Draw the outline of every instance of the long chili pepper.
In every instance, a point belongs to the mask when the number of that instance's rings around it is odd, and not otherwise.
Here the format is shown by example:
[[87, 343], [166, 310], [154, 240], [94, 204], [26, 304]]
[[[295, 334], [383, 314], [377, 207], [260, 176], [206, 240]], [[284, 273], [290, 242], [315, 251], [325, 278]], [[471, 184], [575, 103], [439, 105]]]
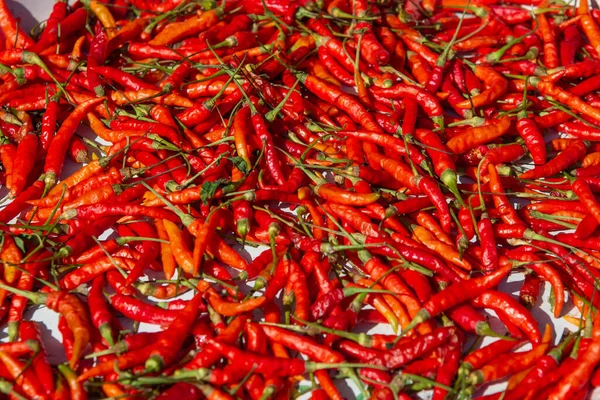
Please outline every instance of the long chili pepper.
[[600, 119], [600, 111], [586, 103], [578, 97], [567, 91], [563, 90], [554, 84], [550, 82], [539, 81], [536, 77], [529, 81], [544, 95], [556, 100], [570, 107], [577, 112], [594, 120], [599, 121]]
[[174, 360], [176, 355], [175, 353], [180, 347], [200, 311], [200, 306], [202, 303], [202, 294], [198, 294], [190, 300], [184, 309], [180, 311], [174, 321], [170, 324], [168, 329], [163, 332], [159, 340], [159, 348], [152, 351], [145, 364], [146, 369], [154, 371], [160, 370], [164, 367], [170, 365]]
[[64, 161], [69, 143], [77, 127], [86, 115], [89, 110], [105, 100], [104, 98], [97, 98], [80, 104], [71, 114], [67, 120], [63, 123], [52, 140], [48, 150], [48, 156], [44, 165], [44, 171], [45, 175], [44, 180], [47, 190], [52, 188], [57, 183], [58, 177], [62, 170]]
[[392, 369], [409, 362], [422, 355], [437, 348], [448, 341], [455, 331], [454, 328], [439, 328], [430, 333], [419, 337], [408, 343], [401, 343], [397, 345], [392, 349], [387, 351], [382, 354], [383, 362], [387, 367]]
[[67, 219], [77, 218], [84, 220], [91, 220], [99, 218], [101, 216], [123, 216], [127, 215], [132, 216], [145, 216], [156, 219], [159, 218], [169, 222], [179, 220], [171, 212], [150, 207], [146, 207], [135, 204], [110, 204], [100, 203], [81, 206], [75, 209], [71, 209], [62, 214], [62, 218]]
[[475, 69], [475, 75], [489, 87], [472, 98], [456, 104], [457, 107], [462, 108], [480, 107], [489, 104], [497, 99], [506, 92], [508, 86], [508, 82], [502, 75], [498, 73], [492, 68], [484, 66], [477, 66]]
[[546, 147], [542, 136], [535, 122], [531, 119], [527, 117], [526, 111], [524, 111], [519, 113], [516, 127], [519, 134], [523, 139], [531, 155], [533, 161], [535, 165], [543, 165], [546, 161]]
[[481, 277], [469, 279], [449, 286], [448, 288], [434, 295], [427, 301], [408, 327], [406, 331], [448, 309], [461, 303], [466, 300], [477, 296], [484, 291], [495, 286], [498, 283], [510, 272], [511, 267], [500, 267], [491, 274]]
[[84, 400], [88, 398], [86, 392], [83, 387], [81, 383], [77, 381], [77, 374], [70, 368], [66, 365], [59, 365], [58, 368], [60, 372], [65, 378], [70, 390], [70, 394], [72, 399]]
[[470, 374], [469, 380], [474, 383], [488, 382], [500, 379], [508, 374], [508, 373], [522, 371], [535, 364], [536, 361], [543, 356], [550, 345], [551, 333], [549, 329], [546, 329], [542, 342], [531, 350], [519, 353], [505, 354], [480, 368]]
[[545, 355], [538, 360], [536, 364], [526, 375], [519, 385], [515, 388], [508, 391], [507, 394], [507, 398], [518, 398], [522, 397], [528, 393], [535, 391], [537, 386], [540, 386], [539, 382], [552, 372], [556, 371], [565, 354], [573, 344], [574, 339], [573, 335], [567, 335], [561, 343], [552, 349]]
[[498, 268], [498, 257], [495, 237], [491, 221], [487, 213], [482, 213], [480, 220], [477, 225], [477, 227], [479, 232], [481, 248], [481, 259], [483, 270], [487, 272], [495, 270]]
[[540, 15], [537, 19], [541, 37], [543, 42], [544, 65], [548, 68], [555, 68], [559, 66], [559, 57], [558, 50], [555, 39], [554, 33], [545, 15]]
[[426, 167], [425, 159], [415, 148], [412, 144], [406, 144], [403, 140], [381, 133], [365, 131], [348, 131], [344, 130], [337, 133], [341, 136], [346, 136], [349, 138], [354, 138], [371, 142], [375, 144], [383, 146], [387, 150], [392, 151], [400, 155], [405, 156], [407, 155], [407, 146], [408, 148], [408, 155], [414, 163], [422, 167]]
[[390, 256], [400, 253], [408, 261], [412, 261], [424, 266], [439, 275], [442, 279], [454, 282], [459, 282], [463, 280], [460, 275], [446, 265], [435, 256], [429, 252], [417, 247], [412, 247], [399, 240], [398, 235], [395, 235], [394, 242], [382, 242], [381, 239], [367, 237], [364, 244], [377, 244], [381, 245], [384, 243], [386, 247], [372, 248], [374, 253]]
[[383, 156], [377, 153], [373, 153], [369, 155], [386, 171], [394, 176], [394, 178], [401, 182], [413, 191], [420, 191], [426, 194], [439, 211], [444, 229], [448, 231], [450, 228], [450, 216], [447, 204], [438, 186], [430, 177], [422, 176], [411, 176], [412, 172], [409, 167], [401, 162]]
[[32, 364], [36, 375], [41, 385], [46, 391], [46, 393], [50, 393], [54, 391], [55, 385], [52, 369], [47, 358], [47, 352], [43, 345], [42, 337], [38, 323], [27, 321], [22, 321], [19, 326], [19, 339], [27, 341], [34, 340], [40, 344], [40, 352], [35, 357]]
[[505, 340], [501, 339], [470, 353], [464, 358], [461, 367], [462, 373], [468, 372], [472, 370], [476, 370], [498, 357], [502, 357], [506, 353], [522, 344], [523, 343], [515, 340]]
[[495, 166], [490, 164], [488, 167], [488, 173], [490, 188], [495, 206], [503, 221], [508, 224], [524, 224], [504, 193], [504, 189]]
[[155, 347], [151, 344], [150, 345], [131, 351], [117, 358], [116, 362], [112, 359], [102, 362], [89, 369], [80, 375], [77, 379], [80, 383], [92, 377], [98, 375], [106, 375], [114, 371], [115, 363], [120, 370], [125, 369], [142, 364], [146, 361]]
[[92, 322], [96, 328], [100, 331], [101, 336], [112, 346], [114, 342], [112, 331], [112, 327], [111, 323], [113, 318], [106, 304], [103, 296], [104, 284], [104, 279], [102, 275], [100, 275], [93, 280], [89, 293], [88, 302]]
[[423, 145], [427, 146], [426, 149], [432, 160], [435, 172], [445, 185], [459, 198], [457, 185], [456, 166], [454, 161], [450, 156], [450, 152], [445, 145], [436, 134], [429, 130], [422, 129], [418, 129], [414, 132], [416, 137]]
[[38, 141], [37, 135], [30, 133], [23, 138], [17, 147], [13, 168], [7, 180], [7, 185], [10, 189], [12, 198], [15, 197], [23, 191], [27, 183], [28, 178], [34, 167], [35, 156], [37, 151]]
[[127, 278], [126, 283], [130, 284], [137, 280], [143, 273], [147, 265], [153, 261], [157, 256], [159, 252], [159, 245], [153, 240], [157, 239], [157, 233], [152, 225], [145, 222], [137, 222], [130, 224], [135, 234], [148, 240], [143, 241], [139, 247], [142, 255], [136, 262], [129, 274]]
[[[443, 364], [439, 367], [435, 382], [446, 385], [451, 384], [459, 370], [459, 361], [461, 354], [461, 341], [456, 335], [451, 338], [446, 350]], [[434, 392], [433, 399], [442, 399], [446, 397], [448, 393], [448, 391], [438, 386], [434, 388]]]
[[321, 344], [315, 342], [308, 338], [275, 326], [263, 325], [262, 329], [267, 337], [272, 341], [283, 345], [293, 350], [300, 352], [305, 355], [320, 362], [333, 363], [342, 362], [344, 357], [340, 354]]
[[[10, 307], [8, 310], [8, 328], [9, 338], [14, 340], [18, 333], [18, 326], [21, 320], [27, 304], [27, 298], [20, 295], [14, 295], [11, 302]], [[21, 274], [18, 281], [15, 286], [17, 290], [33, 290], [34, 278], [28, 268], [26, 268]]]
[[4, 0], [0, 2], [0, 17], [2, 20], [0, 27], [7, 42], [9, 48], [29, 48], [35, 43], [24, 30], [20, 26], [8, 7], [8, 6]]
[[600, 223], [600, 206], [591, 190], [590, 185], [584, 180], [580, 179], [576, 179], [571, 186], [574, 192], [579, 198], [581, 202], [585, 207], [590, 214]]
[[370, 274], [372, 279], [377, 280], [381, 279], [381, 285], [397, 294], [401, 303], [405, 305], [411, 316], [413, 316], [418, 312], [420, 305], [418, 300], [404, 281], [397, 275], [389, 273], [390, 268], [384, 264], [378, 259], [378, 258], [366, 254], [362, 259], [366, 259], [364, 262], [364, 269]]
[[412, 229], [413, 233], [417, 238], [422, 243], [431, 250], [435, 252], [448, 261], [464, 269], [470, 270], [474, 267], [466, 260], [462, 259], [461, 258], [458, 251], [454, 249], [454, 247], [438, 240], [424, 228], [420, 226], [413, 226]]
[[145, 303], [140, 300], [122, 294], [116, 293], [110, 297], [110, 302], [113, 308], [128, 317], [140, 322], [162, 325], [169, 325], [175, 318], [177, 314], [170, 310], [165, 310], [155, 306]]
[[505, 116], [492, 121], [490, 125], [469, 128], [458, 135], [451, 138], [445, 145], [455, 154], [461, 154], [468, 150], [476, 147], [479, 145], [488, 143], [504, 134], [510, 128], [510, 118]]
[[537, 325], [528, 311], [514, 299], [508, 295], [504, 293], [491, 290], [488, 290], [481, 294], [472, 301], [475, 306], [481, 306], [493, 309], [499, 309], [504, 311], [530, 339], [534, 345], [539, 343], [541, 340], [541, 335]]
[[317, 363], [307, 362], [297, 359], [285, 359], [274, 357], [268, 357], [252, 354], [249, 352], [244, 352], [233, 346], [228, 345], [215, 341], [209, 341], [215, 348], [230, 360], [237, 363], [242, 370], [252, 370], [253, 365], [255, 372], [262, 374], [269, 374], [277, 376], [289, 376], [300, 375], [306, 372], [313, 371], [326, 368], [331, 365], [337, 365], [327, 363], [323, 364]]
[[308, 89], [318, 97], [338, 107], [342, 110], [347, 112], [354, 122], [360, 124], [366, 129], [377, 132], [381, 132], [382, 130], [367, 110], [353, 97], [346, 94], [340, 89], [334, 87], [314, 76], [300, 73], [297, 77]]
[[554, 158], [543, 165], [534, 168], [524, 173], [519, 176], [520, 179], [535, 179], [545, 177], [549, 177], [559, 172], [572, 165], [584, 157], [587, 147], [583, 141], [575, 141], [568, 147]]

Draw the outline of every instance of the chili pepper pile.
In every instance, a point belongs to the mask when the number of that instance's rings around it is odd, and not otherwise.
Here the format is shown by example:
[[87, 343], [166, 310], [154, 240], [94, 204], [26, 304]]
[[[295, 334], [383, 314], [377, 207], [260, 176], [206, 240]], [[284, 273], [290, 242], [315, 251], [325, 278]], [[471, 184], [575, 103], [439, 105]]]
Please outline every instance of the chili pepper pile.
[[[585, 399], [600, 383], [600, 294], [600, 200], [600, 13], [583, 0], [576, 8], [560, 0], [289, 1], [81, 0], [71, 4], [58, 0], [46, 22], [27, 33], [0, 0], [0, 99], [0, 181], [6, 197], [0, 209], [0, 312], [9, 340], [0, 344], [0, 391], [10, 398], [235, 399], [342, 398], [340, 381], [351, 382], [364, 399], [411, 399], [428, 392], [435, 399]], [[66, 364], [50, 365], [44, 326], [27, 318], [26, 310], [41, 306], [57, 313]], [[542, 306], [541, 287], [549, 292], [553, 315], [571, 322], [571, 332], [560, 332], [531, 314]], [[514, 273], [525, 274], [517, 297], [498, 288]], [[482, 395], [490, 383], [509, 381], [503, 393]], [[391, 333], [365, 334], [372, 323]], [[137, 331], [141, 323], [155, 325], [157, 333]], [[93, 136], [77, 133], [87, 124]], [[499, 320], [492, 328], [489, 311]]]

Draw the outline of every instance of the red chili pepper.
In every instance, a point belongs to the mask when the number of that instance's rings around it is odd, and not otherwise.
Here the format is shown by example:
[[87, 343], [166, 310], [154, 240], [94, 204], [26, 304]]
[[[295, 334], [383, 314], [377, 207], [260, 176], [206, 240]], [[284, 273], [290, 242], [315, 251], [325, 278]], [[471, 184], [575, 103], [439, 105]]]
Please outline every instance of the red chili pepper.
[[510, 272], [511, 267], [500, 267], [491, 274], [481, 277], [467, 280], [451, 285], [444, 290], [432, 296], [424, 305], [412, 322], [410, 328], [431, 318], [448, 309], [460, 304], [469, 299], [477, 296], [484, 291], [495, 286]]
[[536, 346], [531, 350], [518, 353], [505, 354], [501, 357], [499, 357], [470, 374], [469, 380], [474, 383], [488, 382], [500, 379], [508, 374], [523, 371], [534, 365], [537, 360], [544, 355], [550, 344], [552, 336], [550, 329], [546, 329], [543, 340], [540, 344]]
[[88, 299], [88, 305], [90, 310], [91, 320], [95, 327], [99, 330], [101, 335], [111, 346], [115, 343], [112, 335], [112, 327], [111, 322], [113, 321], [113, 317], [108, 308], [103, 297], [104, 285], [104, 279], [102, 274], [94, 279], [89, 292]]
[[508, 398], [518, 398], [528, 393], [536, 390], [536, 388], [542, 385], [545, 378], [552, 372], [557, 370], [562, 359], [566, 352], [573, 344], [573, 336], [568, 335], [559, 345], [555, 347], [537, 361], [536, 365], [531, 369], [517, 387], [509, 391], [506, 395], [513, 396]]
[[529, 338], [534, 345], [541, 343], [541, 336], [537, 324], [527, 309], [521, 305], [513, 298], [509, 295], [505, 293], [491, 290], [487, 290], [473, 300], [473, 305], [480, 307], [484, 307], [492, 309], [498, 309], [504, 311], [511, 321], [515, 323]]
[[381, 355], [383, 364], [389, 368], [394, 369], [411, 361], [418, 357], [431, 351], [437, 348], [448, 341], [450, 337], [454, 334], [455, 330], [454, 328], [439, 328], [430, 333], [416, 338], [407, 343], [402, 343], [397, 345], [392, 349], [385, 352]]
[[191, 299], [183, 310], [179, 311], [176, 317], [166, 330], [162, 334], [158, 342], [158, 347], [151, 352], [145, 363], [145, 369], [153, 371], [163, 370], [161, 369], [172, 364], [176, 357], [176, 353], [180, 348], [192, 326], [197, 315], [200, 311], [200, 306], [202, 303], [202, 294], [198, 294]]
[[113, 308], [124, 315], [136, 321], [165, 326], [173, 322], [177, 315], [177, 313], [170, 310], [165, 310], [155, 306], [145, 303], [140, 300], [118, 293], [116, 293], [110, 297], [110, 302]]
[[535, 168], [524, 173], [519, 176], [520, 179], [535, 179], [545, 177], [549, 177], [563, 170], [583, 158], [585, 155], [587, 148], [586, 144], [582, 141], [578, 141], [573, 143], [566, 149], [560, 153], [554, 158], [543, 165], [534, 167]]
[[33, 368], [40, 383], [43, 388], [48, 394], [54, 391], [55, 385], [54, 378], [51, 365], [49, 363], [47, 357], [47, 352], [43, 345], [39, 324], [31, 321], [22, 321], [19, 326], [19, 336], [22, 341], [35, 341], [40, 345], [40, 350], [33, 360]]
[[38, 139], [35, 134], [29, 133], [20, 142], [16, 150], [13, 167], [7, 178], [7, 185], [10, 189], [11, 196], [14, 198], [23, 192], [30, 174], [35, 166], [35, 159], [37, 151]]
[[[459, 362], [461, 355], [461, 348], [462, 342], [456, 335], [450, 339], [451, 341], [446, 350], [443, 363], [438, 370], [436, 381], [441, 384], [448, 385], [452, 383], [459, 369]], [[448, 395], [448, 391], [439, 387], [435, 387], [434, 392], [433, 399], [443, 399]]]
[[0, 351], [0, 359], [4, 365], [10, 377], [15, 381], [18, 388], [27, 395], [33, 398], [45, 399], [49, 398], [43, 391], [43, 389], [41, 388], [33, 370], [25, 368], [25, 364], [7, 353]]
[[498, 268], [498, 257], [495, 237], [491, 221], [489, 217], [486, 213], [483, 213], [477, 227], [479, 231], [482, 254], [481, 258], [483, 270], [487, 272], [495, 270]]
[[71, 114], [67, 120], [62, 124], [52, 141], [48, 150], [48, 155], [44, 167], [45, 176], [44, 180], [47, 189], [52, 188], [56, 183], [58, 176], [61, 172], [69, 143], [77, 127], [91, 108], [99, 104], [105, 100], [104, 98], [98, 98], [81, 103]]
[[581, 35], [575, 25], [569, 25], [563, 32], [563, 38], [559, 45], [560, 60], [562, 66], [566, 66], [574, 63], [575, 59], [576, 49], [580, 48], [581, 40]]

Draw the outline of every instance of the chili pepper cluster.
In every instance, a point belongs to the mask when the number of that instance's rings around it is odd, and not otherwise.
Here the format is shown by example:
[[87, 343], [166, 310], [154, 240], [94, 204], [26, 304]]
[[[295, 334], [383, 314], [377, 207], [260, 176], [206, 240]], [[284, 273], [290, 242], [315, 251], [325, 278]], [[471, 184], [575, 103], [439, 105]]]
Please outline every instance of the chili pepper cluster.
[[[0, 345], [0, 391], [12, 399], [152, 398], [157, 399], [282, 399], [299, 397], [342, 399], [340, 381], [351, 382], [362, 399], [412, 399], [427, 393], [434, 399], [585, 399], [600, 383], [600, 294], [600, 202], [600, 13], [583, 0], [577, 8], [559, 0], [290, 1], [82, 0], [71, 4], [58, 0], [47, 20], [28, 34], [0, 0], [0, 28], [5, 36], [0, 51], [0, 179], [6, 198], [0, 211], [1, 251], [0, 312], [10, 339]], [[65, 363], [51, 366], [42, 324], [24, 316], [27, 309], [41, 305], [58, 314]], [[542, 306], [541, 286], [549, 290], [553, 315], [571, 322], [573, 332], [559, 332], [532, 316], [531, 309]], [[524, 274], [518, 297], [498, 288], [513, 273]], [[488, 383], [508, 381], [503, 393], [482, 395]], [[385, 327], [390, 334], [365, 334], [370, 323]], [[140, 323], [155, 325], [158, 332], [138, 332]], [[92, 140], [77, 133], [82, 124], [89, 125]], [[493, 329], [488, 320], [489, 310], [500, 320]], [[244, 250], [251, 246], [258, 255], [251, 259]], [[572, 303], [579, 313], [565, 314]]]

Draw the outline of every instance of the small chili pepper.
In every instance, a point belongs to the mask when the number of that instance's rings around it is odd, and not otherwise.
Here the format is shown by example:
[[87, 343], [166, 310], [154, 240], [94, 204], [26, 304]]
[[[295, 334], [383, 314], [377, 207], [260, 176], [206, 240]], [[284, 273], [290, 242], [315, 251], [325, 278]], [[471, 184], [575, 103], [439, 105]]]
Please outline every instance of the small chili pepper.
[[145, 369], [152, 371], [156, 371], [161, 370], [165, 367], [170, 365], [175, 360], [177, 350], [179, 350], [193, 324], [196, 317], [200, 311], [200, 306], [202, 303], [202, 294], [198, 294], [191, 299], [183, 310], [179, 311], [173, 322], [169, 325], [168, 329], [163, 332], [158, 342], [159, 347], [153, 350], [145, 363]]
[[532, 274], [528, 274], [525, 276], [525, 280], [521, 288], [519, 294], [519, 302], [527, 308], [531, 309], [537, 301], [539, 296], [540, 286], [541, 282], [538, 277]]

